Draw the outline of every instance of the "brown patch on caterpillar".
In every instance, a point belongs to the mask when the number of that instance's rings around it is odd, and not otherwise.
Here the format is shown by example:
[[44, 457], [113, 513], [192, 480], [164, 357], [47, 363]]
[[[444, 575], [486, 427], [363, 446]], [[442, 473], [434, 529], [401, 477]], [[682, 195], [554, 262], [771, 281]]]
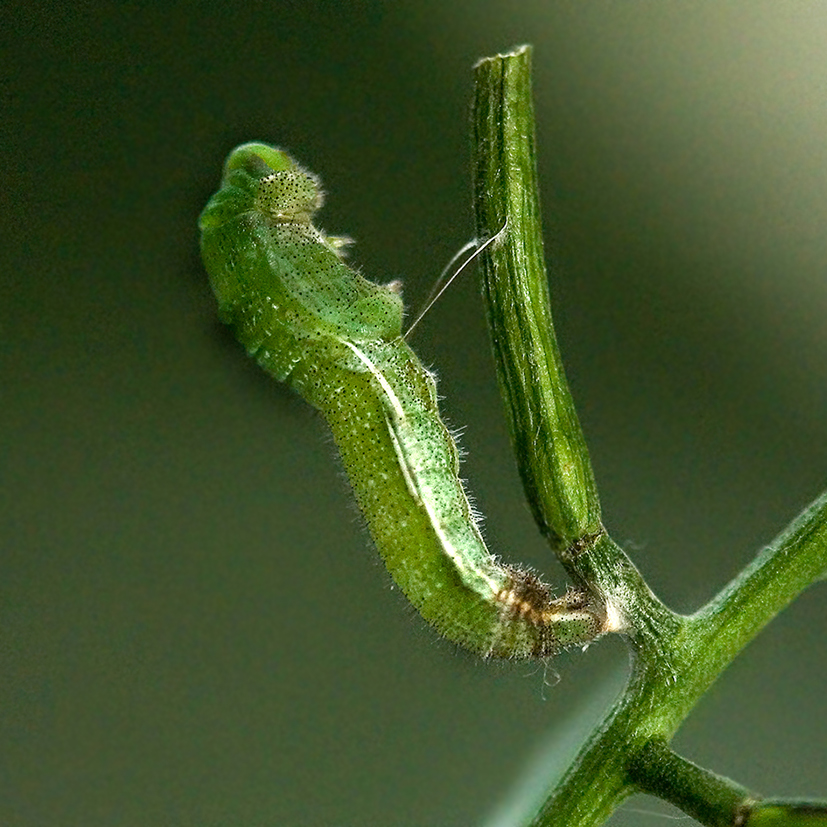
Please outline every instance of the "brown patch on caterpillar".
[[541, 657], [550, 655], [573, 643], [585, 643], [599, 635], [602, 630], [602, 623], [591, 607], [591, 600], [586, 592], [571, 589], [559, 598], [554, 598], [548, 586], [532, 572], [508, 566], [506, 570], [509, 575], [508, 583], [496, 594], [495, 599], [501, 609], [501, 625], [507, 625], [510, 621], [519, 619], [536, 627], [538, 632], [532, 654]]
[[521, 618], [535, 625], [543, 625], [545, 612], [552, 600], [549, 588], [532, 572], [510, 567], [505, 567], [509, 577], [506, 585], [497, 592], [495, 599], [500, 606], [505, 618]]
[[495, 599], [501, 606], [507, 616], [523, 619], [538, 626], [544, 625], [560, 614], [587, 609], [588, 605], [588, 596], [584, 592], [569, 590], [562, 598], [553, 598], [548, 586], [532, 572], [509, 566], [505, 567], [510, 577], [508, 584], [496, 594]]

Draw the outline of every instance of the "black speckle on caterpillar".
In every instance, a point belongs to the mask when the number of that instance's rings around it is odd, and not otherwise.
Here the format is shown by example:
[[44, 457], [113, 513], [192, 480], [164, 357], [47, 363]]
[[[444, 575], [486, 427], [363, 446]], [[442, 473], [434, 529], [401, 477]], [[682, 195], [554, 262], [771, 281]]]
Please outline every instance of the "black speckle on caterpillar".
[[487, 657], [546, 657], [566, 646], [591, 641], [603, 630], [601, 615], [581, 592], [571, 592], [559, 598], [532, 572], [502, 563], [488, 551], [460, 479], [457, 445], [438, 414], [435, 377], [423, 366], [402, 336], [403, 307], [398, 283], [374, 284], [346, 265], [341, 257], [342, 239], [326, 236], [311, 223], [323, 200], [320, 182], [282, 151], [266, 144], [248, 143], [233, 150], [226, 161], [221, 185], [200, 216], [202, 256], [224, 321], [233, 327], [240, 341], [270, 375], [289, 384], [323, 414], [330, 427], [361, 510], [376, 545], [396, 583], [429, 623], [451, 640]]

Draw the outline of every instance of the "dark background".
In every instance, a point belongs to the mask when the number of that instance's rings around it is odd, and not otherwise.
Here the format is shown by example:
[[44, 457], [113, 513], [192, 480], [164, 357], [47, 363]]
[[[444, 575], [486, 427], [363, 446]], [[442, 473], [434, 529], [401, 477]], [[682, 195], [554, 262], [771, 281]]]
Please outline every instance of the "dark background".
[[[358, 239], [352, 258], [375, 280], [404, 277], [409, 308], [420, 305], [445, 262], [471, 235], [468, 144], [472, 64], [522, 42], [534, 43], [539, 163], [558, 332], [598, 478], [607, 524], [670, 606], [690, 612], [711, 596], [823, 488], [827, 477], [827, 139], [827, 6], [819, 2], [458, 2], [403, 0], [391, 3], [5, 3], [0, 12], [0, 239], [0, 823], [6, 827], [182, 825], [494, 825], [529, 778], [563, 760], [619, 687], [627, 665], [623, 642], [612, 639], [544, 666], [479, 663], [434, 637], [393, 588], [356, 513], [323, 424], [300, 399], [260, 372], [219, 324], [198, 255], [196, 221], [232, 145], [253, 138], [278, 143], [323, 178], [329, 196], [321, 226]], [[824, 590], [812, 589], [762, 633], [705, 698], [676, 739], [686, 756], [768, 794], [826, 794]], [[494, 551], [562, 578], [532, 526], [509, 452], [476, 286], [470, 276], [454, 286], [416, 332], [415, 348], [439, 372], [447, 420], [464, 427], [465, 467]], [[611, 824], [660, 824], [657, 802], [635, 798]]]

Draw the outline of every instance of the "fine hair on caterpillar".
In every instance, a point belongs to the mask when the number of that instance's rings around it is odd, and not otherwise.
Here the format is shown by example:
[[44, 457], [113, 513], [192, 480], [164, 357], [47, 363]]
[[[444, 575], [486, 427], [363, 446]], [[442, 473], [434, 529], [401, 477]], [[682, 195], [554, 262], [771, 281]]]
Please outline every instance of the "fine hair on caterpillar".
[[[366, 279], [343, 262], [341, 239], [325, 235], [311, 223], [322, 199], [319, 181], [280, 149], [256, 142], [235, 148], [227, 158], [221, 184], [200, 217], [202, 255], [224, 321], [232, 327], [241, 343], [268, 373], [291, 386], [322, 414], [330, 427], [348, 477], [375, 544], [394, 580], [423, 617], [447, 638], [485, 657], [548, 657], [566, 646], [587, 643], [604, 631], [604, 616], [599, 604], [584, 592], [570, 591], [559, 598], [532, 572], [499, 562], [487, 549], [459, 474], [459, 453], [455, 440], [438, 413], [436, 379], [422, 364], [406, 340], [433, 301], [402, 335], [403, 308], [399, 283], [377, 284]], [[504, 233], [506, 227], [476, 247], [447, 283]]]

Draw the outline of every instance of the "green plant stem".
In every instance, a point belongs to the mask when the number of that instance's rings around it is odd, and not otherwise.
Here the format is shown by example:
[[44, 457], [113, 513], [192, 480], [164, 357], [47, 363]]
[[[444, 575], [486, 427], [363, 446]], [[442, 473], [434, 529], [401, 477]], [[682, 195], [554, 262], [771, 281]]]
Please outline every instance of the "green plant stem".
[[[474, 201], [478, 236], [484, 237], [505, 228], [500, 240], [483, 254], [483, 287], [498, 376], [518, 466], [535, 519], [569, 573], [579, 585], [587, 586], [607, 609], [607, 631], [628, 628], [639, 635], [642, 646], [653, 639], [648, 632], [673, 624], [672, 613], [653, 595], [625, 553], [607, 537], [600, 519], [599, 499], [588, 452], [565, 375], [553, 327], [543, 247], [535, 153], [530, 47], [522, 46], [512, 53], [482, 60], [475, 66], [474, 135]], [[624, 615], [632, 602], [637, 620], [633, 627], [626, 623]]]
[[646, 743], [629, 766], [630, 777], [635, 781], [638, 790], [669, 801], [707, 827], [732, 827], [737, 824], [746, 827], [824, 827], [827, 823], [827, 802], [774, 799], [767, 799], [750, 792], [733, 781], [705, 770], [677, 755], [659, 738]]
[[765, 799], [754, 805], [742, 823], [743, 827], [827, 827], [827, 801], [810, 801], [775, 799]]
[[[689, 618], [674, 614], [653, 595], [627, 556], [604, 532], [589, 457], [567, 385], [553, 331], [543, 257], [535, 165], [530, 79], [530, 50], [526, 47], [479, 62], [475, 70], [474, 139], [474, 192], [478, 235], [492, 235], [506, 224], [504, 238], [484, 255], [484, 291], [502, 395], [505, 399], [517, 461], [534, 515], [571, 575], [604, 599], [608, 629], [625, 632], [634, 658], [629, 686], [595, 731], [531, 823], [537, 827], [585, 827], [602, 823], [625, 797], [641, 788], [639, 769], [652, 742], [666, 745], [700, 698], [743, 647], [801, 591], [827, 573], [827, 494], [823, 495], [705, 607]], [[718, 824], [734, 796], [711, 782], [711, 774], [671, 773], [665, 759], [660, 779], [654, 766], [645, 787], [694, 813], [711, 812], [709, 824]]]
[[[629, 638], [634, 655], [632, 675], [627, 690], [592, 736], [532, 822], [535, 827], [584, 827], [601, 824], [624, 798], [638, 789], [628, 770], [652, 738], [668, 742], [705, 692], [737, 654], [779, 612], [801, 592], [821, 577], [827, 565], [827, 492], [803, 512], [757, 559], [702, 610], [691, 617], [675, 617], [675, 622], [661, 630], [656, 645], [639, 646], [634, 635]], [[697, 791], [675, 788], [665, 797], [677, 805], [696, 806]], [[668, 777], [663, 780], [664, 790], [669, 786]]]
[[537, 523], [556, 549], [566, 549], [602, 533], [598, 494], [584, 438], [567, 383], [552, 324], [544, 256], [535, 157], [530, 47], [524, 46], [512, 53], [482, 60], [475, 66], [476, 91], [473, 114], [474, 138], [474, 201], [478, 238], [489, 237], [503, 229], [503, 236], [483, 256], [483, 286], [501, 393], [505, 401], [510, 433], [527, 497]]
[[744, 788], [729, 779], [717, 775], [692, 763], [673, 752], [663, 739], [654, 739], [643, 745], [629, 765], [629, 773], [638, 790], [671, 802], [701, 823], [710, 827], [731, 827], [743, 817], [757, 798]]
[[793, 522], [711, 601], [690, 619], [701, 648], [714, 642], [722, 669], [755, 634], [806, 587], [824, 578], [827, 573], [827, 491], [801, 513]]

